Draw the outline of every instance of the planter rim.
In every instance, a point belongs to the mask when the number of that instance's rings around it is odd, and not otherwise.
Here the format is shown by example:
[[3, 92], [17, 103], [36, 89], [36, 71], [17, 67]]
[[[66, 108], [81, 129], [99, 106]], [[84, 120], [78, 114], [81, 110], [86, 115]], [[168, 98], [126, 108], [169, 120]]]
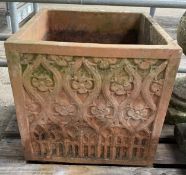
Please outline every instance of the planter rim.
[[[41, 10], [31, 19], [16, 33], [9, 38], [5, 42], [5, 44], [31, 44], [50, 45], [59, 45], [63, 46], [65, 44], [69, 46], [74, 46], [75, 44], [83, 46], [90, 46], [90, 47], [95, 45], [99, 47], [110, 47], [115, 48], [113, 47], [124, 48], [142, 48], [146, 49], [157, 48], [155, 49], [161, 48], [159, 49], [164, 48], [164, 49], [172, 47], [171, 49], [179, 50], [182, 48], [177, 44], [175, 42], [167, 33], [153, 18], [146, 14], [141, 12], [129, 12], [120, 10], [120, 11], [113, 10], [113, 11], [106, 9], [102, 10], [104, 9], [100, 7], [99, 8], [93, 9], [78, 9], [80, 8], [74, 9], [66, 9], [60, 8], [57, 9], [53, 8], [45, 8]], [[112, 13], [117, 14], [121, 13], [128, 14], [134, 14], [143, 15], [152, 25], [152, 27], [156, 29], [165, 40], [168, 43], [164, 45], [157, 45], [131, 44], [108, 44], [90, 43], [86, 43], [74, 42], [76, 43], [70, 42], [60, 42], [52, 41], [32, 40], [28, 40], [20, 39], [20, 37], [25, 31], [25, 29], [29, 28], [35, 20], [39, 20], [39, 19], [43, 13], [47, 13], [50, 11], [61, 11], [65, 12], [67, 11], [76, 12], [97, 13], [95, 12], [104, 13]]]
[[[50, 41], [46, 41], [40, 42], [36, 41], [28, 42], [22, 41], [16, 42], [18, 41], [15, 41], [11, 42], [6, 42], [5, 45], [5, 49], [10, 50], [15, 52], [28, 53], [50, 54], [59, 55], [79, 56], [83, 56], [96, 57], [99, 55], [99, 57], [118, 57], [139, 58], [139, 54], [144, 56], [140, 58], [164, 59], [174, 59], [178, 57], [177, 56], [182, 54], [182, 49], [178, 46], [176, 44], [168, 45], [154, 45], [151, 47], [152, 45], [137, 45], [139, 46], [131, 45], [121, 45], [103, 44], [85, 43], [81, 43], [59, 42], [52, 42], [53, 44], [52, 45]], [[153, 51], [153, 56], [152, 54]]]
[[[88, 56], [97, 57], [99, 54], [99, 57], [118, 57], [138, 58], [140, 54], [145, 58], [164, 59], [171, 58], [175, 59], [175, 56], [182, 54], [182, 50], [180, 46], [167, 34], [161, 26], [150, 17], [143, 13], [138, 13], [122, 11], [123, 10], [116, 11], [116, 9], [112, 10], [99, 7], [100, 8], [92, 8], [84, 9], [80, 8], [74, 9], [67, 8], [63, 9], [53, 9], [55, 8], [47, 9], [43, 9], [38, 13], [16, 33], [8, 39], [5, 43], [5, 48], [11, 48], [11, 50], [15, 52], [29, 53], [52, 54], [59, 55], [82, 56]], [[35, 21], [40, 20], [43, 14], [47, 14], [49, 11], [76, 12], [97, 13], [95, 12], [104, 13], [110, 13], [117, 14], [121, 13], [126, 14], [130, 14], [143, 15], [151, 24], [154, 29], [158, 31], [161, 36], [163, 37], [167, 44], [163, 45], [155, 45], [133, 44], [109, 44], [91, 43], [69, 42], [46, 41], [38, 40], [24, 40], [21, 36], [27, 29], [33, 25]], [[152, 55], [151, 53], [155, 53]]]

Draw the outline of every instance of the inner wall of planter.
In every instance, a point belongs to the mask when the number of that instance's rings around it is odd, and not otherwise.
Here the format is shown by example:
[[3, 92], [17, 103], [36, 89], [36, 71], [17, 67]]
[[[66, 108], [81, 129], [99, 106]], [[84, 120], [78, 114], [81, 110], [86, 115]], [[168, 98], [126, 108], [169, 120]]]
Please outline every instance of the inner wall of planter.
[[65, 11], [57, 11], [53, 10], [48, 12], [48, 31], [41, 40], [50, 41], [67, 42], [90, 43], [113, 44], [138, 44], [163, 45], [167, 44], [164, 38], [159, 34], [157, 30], [152, 27], [152, 25], [146, 17], [141, 14], [136, 13], [107, 13], [99, 12], [101, 13], [89, 12]]

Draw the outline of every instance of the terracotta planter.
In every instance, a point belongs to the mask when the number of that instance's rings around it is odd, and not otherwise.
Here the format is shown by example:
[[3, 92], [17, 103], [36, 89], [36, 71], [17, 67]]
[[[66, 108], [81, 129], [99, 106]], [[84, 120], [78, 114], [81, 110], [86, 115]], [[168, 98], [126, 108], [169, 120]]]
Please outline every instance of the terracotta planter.
[[101, 164], [148, 165], [152, 164], [170, 97], [181, 54], [181, 50], [165, 32], [151, 19], [142, 14], [135, 13], [111, 12], [95, 10], [89, 11], [76, 11], [44, 10], [37, 15], [16, 34], [11, 37], [5, 44], [11, 81], [15, 100], [18, 123], [25, 152], [25, 159], [30, 160], [64, 162], [76, 163]]

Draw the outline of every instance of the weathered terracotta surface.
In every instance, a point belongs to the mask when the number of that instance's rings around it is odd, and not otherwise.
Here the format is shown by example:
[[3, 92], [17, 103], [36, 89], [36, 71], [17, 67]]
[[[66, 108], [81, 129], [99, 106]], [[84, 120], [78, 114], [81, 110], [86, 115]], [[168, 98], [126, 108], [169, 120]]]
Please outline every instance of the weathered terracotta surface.
[[115, 12], [111, 13], [97, 9], [91, 12], [75, 11], [45, 10], [41, 12], [16, 34], [5, 43], [11, 81], [15, 100], [18, 123], [27, 160], [50, 161], [77, 163], [100, 164], [147, 165], [152, 164], [158, 141], [164, 120], [181, 54], [181, 50], [163, 30], [154, 22], [142, 14]]

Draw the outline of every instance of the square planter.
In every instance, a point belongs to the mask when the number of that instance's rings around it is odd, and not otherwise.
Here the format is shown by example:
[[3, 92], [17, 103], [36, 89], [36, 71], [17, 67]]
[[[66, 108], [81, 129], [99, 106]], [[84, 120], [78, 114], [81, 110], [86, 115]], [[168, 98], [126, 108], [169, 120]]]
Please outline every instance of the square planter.
[[144, 166], [152, 164], [171, 94], [181, 54], [181, 49], [162, 29], [159, 25], [150, 18], [141, 13], [110, 12], [106, 10], [102, 11], [98, 8], [90, 10], [77, 9], [76, 11], [68, 10], [44, 10], [40, 12], [23, 27], [19, 32], [15, 34], [5, 42], [8, 65], [15, 102], [18, 123], [26, 160], [97, 164], [109, 164], [140, 165]]

